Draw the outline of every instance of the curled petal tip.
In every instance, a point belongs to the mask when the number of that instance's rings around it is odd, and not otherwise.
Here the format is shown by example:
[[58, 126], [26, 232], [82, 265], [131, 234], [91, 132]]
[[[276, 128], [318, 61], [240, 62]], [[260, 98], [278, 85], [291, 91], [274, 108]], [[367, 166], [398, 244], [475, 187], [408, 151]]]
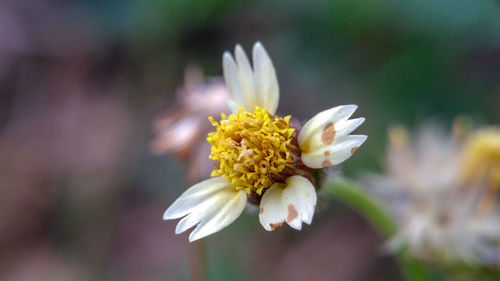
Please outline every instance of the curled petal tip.
[[230, 52], [228, 51], [224, 51], [223, 56], [223, 63], [229, 60], [232, 60], [232, 56]]
[[240, 52], [244, 53], [244, 50], [241, 44], [237, 43], [239, 44], [236, 44], [235, 49], [235, 54], [236, 52]]
[[260, 40], [256, 41], [254, 44], [254, 48], [259, 47], [263, 48], [263, 45]]

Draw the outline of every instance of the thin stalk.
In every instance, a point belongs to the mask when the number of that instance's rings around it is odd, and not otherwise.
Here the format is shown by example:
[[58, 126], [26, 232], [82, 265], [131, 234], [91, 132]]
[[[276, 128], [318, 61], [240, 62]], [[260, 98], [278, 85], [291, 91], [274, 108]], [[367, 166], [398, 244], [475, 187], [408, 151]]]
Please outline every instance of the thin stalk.
[[190, 243], [189, 248], [190, 265], [191, 281], [206, 281], [207, 279], [206, 257], [206, 253], [204, 241], [198, 241]]

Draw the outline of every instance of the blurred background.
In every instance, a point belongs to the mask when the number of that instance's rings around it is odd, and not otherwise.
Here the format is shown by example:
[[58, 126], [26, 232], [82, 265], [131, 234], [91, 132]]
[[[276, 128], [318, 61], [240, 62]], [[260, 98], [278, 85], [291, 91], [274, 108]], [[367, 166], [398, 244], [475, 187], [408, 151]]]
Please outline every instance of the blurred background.
[[[153, 122], [167, 110], [175, 110], [179, 105], [179, 88], [183, 86], [185, 69], [196, 64], [207, 76], [221, 76], [221, 54], [239, 42], [249, 52], [254, 41], [261, 40], [274, 62], [281, 90], [280, 114], [291, 114], [303, 122], [319, 111], [341, 104], [359, 104], [357, 115], [367, 119], [358, 132], [369, 135], [368, 142], [342, 167], [344, 174], [355, 179], [365, 172], [383, 170], [387, 127], [396, 123], [415, 128], [427, 120], [438, 120], [447, 127], [457, 115], [464, 114], [480, 124], [500, 124], [500, 3], [492, 0], [368, 0], [297, 1], [189, 0], [99, 0], [5, 0], [0, 2], [0, 280], [191, 280], [194, 245], [187, 242], [187, 234], [174, 235], [175, 221], [162, 221], [162, 214], [188, 183], [186, 166], [181, 155], [154, 155], [149, 148], [154, 136]], [[269, 234], [260, 225], [256, 214], [244, 214], [228, 228], [204, 240], [209, 280], [402, 280], [395, 261], [382, 251], [382, 238], [364, 219], [340, 203], [323, 198], [312, 225], [299, 232], [285, 226]]]

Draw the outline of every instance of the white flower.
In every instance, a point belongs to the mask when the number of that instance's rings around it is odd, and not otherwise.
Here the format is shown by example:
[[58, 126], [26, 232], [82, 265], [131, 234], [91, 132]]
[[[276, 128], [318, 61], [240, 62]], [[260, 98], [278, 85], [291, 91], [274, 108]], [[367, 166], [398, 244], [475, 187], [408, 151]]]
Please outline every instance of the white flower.
[[169, 153], [175, 153], [179, 158], [183, 159], [196, 158], [196, 154], [205, 150], [200, 149], [203, 140], [202, 136], [206, 135], [211, 129], [210, 125], [206, 120], [210, 115], [217, 114], [226, 109], [224, 100], [229, 97], [229, 92], [223, 82], [222, 77], [215, 77], [205, 78], [199, 68], [195, 67], [191, 67], [185, 70], [185, 79], [183, 87], [176, 90], [176, 103], [172, 108], [167, 111], [162, 113], [153, 123], [154, 129], [156, 136], [151, 144], [151, 148], [152, 152], [158, 155]]
[[270, 231], [285, 223], [298, 230], [302, 229], [302, 223], [311, 224], [317, 200], [313, 177], [316, 169], [338, 164], [349, 158], [366, 139], [365, 135], [349, 135], [363, 122], [365, 118], [349, 119], [356, 109], [355, 105], [338, 106], [319, 113], [306, 123], [299, 132], [289, 122], [291, 116], [281, 117], [275, 115], [279, 99], [279, 88], [273, 64], [261, 43], [257, 41], [253, 48], [253, 69], [241, 45], [235, 47], [235, 61], [229, 52], [223, 54], [223, 71], [227, 86], [233, 98], [226, 103], [233, 113], [229, 116], [223, 115], [220, 123], [210, 118], [217, 131], [209, 134], [208, 140], [212, 145], [210, 158], [219, 161], [217, 168], [212, 173], [212, 178], [196, 184], [183, 193], [165, 212], [164, 219], [180, 219], [176, 229], [177, 234], [196, 226], [189, 238], [191, 242], [216, 232], [233, 222], [242, 212], [249, 197], [254, 202], [260, 202], [259, 220], [264, 228]]
[[368, 176], [365, 180], [366, 184], [382, 201], [395, 216], [398, 224], [398, 232], [389, 243], [390, 249], [397, 251], [405, 246], [412, 255], [429, 262], [440, 262], [451, 263], [464, 262], [470, 264], [489, 264], [498, 261], [498, 247], [500, 240], [500, 216], [498, 208], [485, 211], [480, 209], [483, 205], [484, 194], [487, 186], [482, 181], [464, 182], [461, 177], [465, 162], [464, 154], [469, 154], [465, 144], [455, 137], [446, 134], [434, 127], [425, 127], [419, 132], [414, 143], [410, 143], [409, 136], [403, 128], [395, 128], [390, 131], [390, 144], [388, 153], [387, 174], [383, 176]]

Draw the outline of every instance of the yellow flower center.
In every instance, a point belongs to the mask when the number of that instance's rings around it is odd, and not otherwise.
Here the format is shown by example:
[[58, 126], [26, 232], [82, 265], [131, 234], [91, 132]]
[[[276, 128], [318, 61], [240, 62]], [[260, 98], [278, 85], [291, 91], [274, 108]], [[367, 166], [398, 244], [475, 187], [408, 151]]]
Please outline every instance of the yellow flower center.
[[212, 145], [210, 159], [219, 160], [218, 169], [212, 171], [211, 176], [222, 176], [232, 183], [236, 189], [245, 191], [249, 194], [256, 193], [260, 195], [264, 189], [269, 187], [276, 181], [283, 181], [287, 177], [286, 168], [295, 162], [287, 148], [291, 143], [294, 129], [289, 126], [290, 115], [283, 118], [271, 116], [265, 109], [256, 107], [255, 112], [251, 113], [240, 108], [238, 113], [227, 116], [222, 114], [220, 123], [216, 122], [213, 118], [209, 117], [211, 123], [217, 128], [216, 132], [210, 132], [207, 139]]
[[483, 129], [472, 135], [467, 142], [464, 150], [464, 154], [462, 170], [462, 174], [465, 180], [471, 180], [475, 181], [480, 180], [486, 180], [487, 182], [495, 187], [500, 188], [500, 128], [493, 127], [491, 128]]

